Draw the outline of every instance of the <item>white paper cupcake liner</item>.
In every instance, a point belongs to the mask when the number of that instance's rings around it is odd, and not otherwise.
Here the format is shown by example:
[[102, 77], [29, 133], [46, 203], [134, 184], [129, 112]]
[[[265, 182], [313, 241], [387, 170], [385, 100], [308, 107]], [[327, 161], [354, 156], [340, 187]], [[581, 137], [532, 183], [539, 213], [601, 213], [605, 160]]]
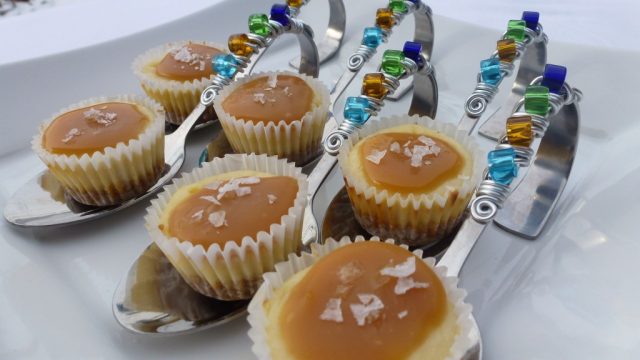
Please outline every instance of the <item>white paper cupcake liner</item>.
[[[236, 81], [223, 89], [216, 98], [213, 105], [227, 137], [235, 152], [275, 155], [281, 158], [286, 158], [301, 166], [319, 154], [324, 126], [327, 118], [329, 103], [329, 92], [325, 85], [318, 80], [308, 76], [287, 71], [263, 72], [250, 75]], [[240, 86], [257, 78], [268, 76], [272, 74], [279, 74], [295, 76], [304, 80], [312, 89], [315, 94], [311, 110], [304, 115], [302, 119], [294, 121], [288, 124], [283, 120], [265, 123], [261, 122], [254, 123], [252, 120], [238, 119], [224, 111], [222, 104], [226, 97]]]
[[[253, 342], [252, 350], [259, 360], [272, 360], [271, 352], [268, 344], [266, 331], [267, 321], [267, 315], [264, 311], [264, 303], [271, 299], [276, 291], [283, 286], [285, 282], [296, 274], [310, 267], [328, 254], [341, 247], [360, 241], [381, 241], [376, 237], [366, 240], [361, 236], [357, 236], [354, 241], [346, 236], [337, 241], [329, 237], [322, 245], [315, 243], [311, 245], [312, 253], [304, 252], [299, 255], [291, 254], [288, 260], [275, 265], [275, 271], [264, 274], [264, 282], [254, 296], [248, 307], [248, 321], [251, 327], [248, 334]], [[469, 334], [474, 325], [469, 317], [472, 310], [472, 306], [464, 302], [466, 291], [457, 287], [458, 281], [457, 277], [446, 276], [446, 268], [435, 265], [435, 258], [426, 258], [422, 260], [437, 274], [443, 285], [449, 302], [453, 307], [456, 317], [458, 333], [451, 347], [449, 356], [445, 360], [460, 360], [467, 349], [473, 344]], [[422, 258], [422, 250], [412, 251], [417, 257]], [[394, 240], [389, 239], [384, 242], [395, 244]], [[405, 245], [399, 245], [406, 249]]]
[[[103, 206], [121, 203], [143, 193], [156, 182], [164, 167], [164, 133], [165, 113], [160, 105], [146, 97], [129, 95], [91, 98], [63, 109], [41, 124], [38, 133], [32, 140], [32, 148], [45, 164], [67, 193], [81, 204]], [[75, 155], [55, 154], [44, 149], [42, 145], [43, 135], [50, 123], [59, 116], [70, 111], [106, 102], [122, 102], [135, 104], [145, 108], [153, 114], [148, 125], [138, 137], [125, 143], [121, 142], [114, 147], [108, 147], [103, 150], [80, 156]]]
[[[303, 215], [307, 200], [307, 188], [306, 175], [302, 174], [300, 169], [285, 160], [272, 156], [261, 155], [231, 154], [222, 158], [218, 158], [189, 173], [183, 173], [182, 177], [165, 187], [147, 210], [146, 227], [152, 239], [159, 247], [190, 286], [202, 294], [222, 300], [235, 300], [250, 298], [262, 282], [262, 274], [273, 269], [275, 264], [286, 259], [289, 254], [298, 252], [301, 245], [301, 236]], [[213, 176], [238, 170], [250, 170], [272, 174], [278, 176], [287, 176], [297, 179], [298, 191], [292, 207], [281, 218], [279, 223], [272, 224], [268, 232], [245, 236], [240, 245], [232, 240], [222, 246], [213, 244], [207, 249], [200, 245], [195, 246], [190, 242], [168, 236], [159, 229], [160, 219], [171, 198], [179, 188]]]
[[[146, 68], [151, 64], [156, 64], [160, 62], [166, 54], [173, 50], [192, 43], [212, 47], [220, 50], [226, 53], [226, 47], [215, 43], [204, 41], [180, 41], [169, 43], [153, 48], [138, 56], [132, 63], [132, 70], [139, 80], [143, 89], [147, 95], [157, 101], [165, 108], [168, 122], [177, 125], [181, 124], [184, 120], [193, 110], [198, 105], [202, 91], [210, 84], [216, 74], [212, 74], [208, 77], [186, 81], [182, 81], [166, 79], [156, 75], [154, 70], [151, 74]], [[211, 120], [216, 118], [215, 113], [211, 107], [207, 107], [204, 120]]]
[[[479, 182], [484, 168], [485, 160], [474, 139], [450, 124], [435, 121], [426, 117], [401, 115], [371, 120], [348, 140], [344, 144], [340, 151], [338, 158], [355, 215], [361, 225], [373, 235], [394, 239], [411, 246], [423, 246], [432, 244], [443, 238], [455, 228], [461, 219], [475, 188]], [[349, 154], [360, 139], [386, 129], [407, 124], [415, 124], [431, 130], [454, 140], [469, 153], [473, 164], [469, 178], [458, 178], [448, 182], [446, 187], [441, 187], [437, 191], [427, 194], [410, 194], [406, 195], [377, 188], [371, 185], [354, 169], [349, 164]]]

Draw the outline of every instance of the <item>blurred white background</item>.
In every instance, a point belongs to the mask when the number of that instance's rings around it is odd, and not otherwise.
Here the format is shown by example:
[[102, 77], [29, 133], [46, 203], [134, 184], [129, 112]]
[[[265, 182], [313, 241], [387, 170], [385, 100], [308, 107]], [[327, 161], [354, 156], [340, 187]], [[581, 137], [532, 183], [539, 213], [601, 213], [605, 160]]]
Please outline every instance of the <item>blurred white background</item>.
[[[82, 0], [47, 0], [58, 4], [38, 11], [17, 16], [0, 17], [0, 65], [70, 50], [114, 39], [151, 28], [192, 13], [223, 0]], [[496, 29], [504, 29], [508, 19], [517, 18], [523, 10], [538, 10], [541, 14], [541, 21], [553, 41], [559, 41], [640, 51], [636, 21], [640, 6], [640, 2], [635, 0], [483, 0], [431, 0], [427, 2], [436, 14]], [[346, 0], [352, 9], [355, 2], [362, 2], [364, 9], [373, 13], [375, 8], [386, 5], [386, 0]], [[270, 1], [256, 0], [233, 0], [254, 2], [258, 11], [267, 11]], [[215, 18], [211, 23], [215, 27]], [[316, 2], [325, 0], [312, 0]]]

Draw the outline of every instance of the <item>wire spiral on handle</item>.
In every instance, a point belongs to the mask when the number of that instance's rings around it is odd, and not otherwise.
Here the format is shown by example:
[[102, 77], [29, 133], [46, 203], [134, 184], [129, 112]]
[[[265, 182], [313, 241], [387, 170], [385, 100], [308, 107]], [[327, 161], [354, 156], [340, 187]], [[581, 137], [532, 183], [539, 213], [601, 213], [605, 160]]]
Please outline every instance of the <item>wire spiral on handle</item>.
[[[515, 41], [516, 53], [515, 58], [512, 62], [500, 61], [499, 66], [500, 66], [501, 78], [497, 84], [493, 85], [482, 81], [481, 72], [477, 76], [477, 85], [471, 94], [467, 99], [465, 103], [465, 113], [472, 118], [479, 118], [486, 110], [489, 104], [498, 93], [500, 84], [503, 79], [512, 75], [515, 70], [515, 61], [523, 55], [526, 48], [530, 43], [543, 41], [547, 44], [548, 40], [548, 36], [544, 33], [542, 25], [540, 23], [535, 31], [525, 27], [525, 37], [523, 41]], [[491, 58], [499, 58], [499, 52], [496, 50], [492, 53]], [[506, 39], [506, 32], [502, 35], [502, 39]]]
[[[366, 110], [370, 117], [377, 115], [384, 105], [384, 99], [388, 96], [394, 94], [400, 85], [400, 80], [411, 76], [419, 71], [423, 71], [428, 74], [433, 72], [433, 67], [428, 61], [424, 60], [424, 65], [421, 69], [412, 59], [405, 58], [403, 62], [405, 70], [401, 76], [397, 77], [387, 74], [384, 75], [384, 85], [387, 90], [386, 95], [380, 99], [365, 95], [358, 96], [368, 101], [368, 106]], [[356, 131], [363, 125], [358, 123], [346, 118], [345, 118], [338, 127], [338, 128], [330, 133], [325, 140], [323, 145], [326, 152], [331, 155], [337, 155], [344, 142]]]
[[471, 216], [477, 221], [481, 223], [487, 223], [495, 216], [497, 212], [502, 206], [510, 193], [510, 189], [508, 185], [498, 183], [492, 180], [485, 174], [485, 178], [478, 187], [474, 198], [471, 202], [470, 207]]
[[[263, 49], [269, 47], [276, 38], [286, 32], [294, 33], [302, 33], [304, 30], [304, 23], [299, 20], [291, 18], [289, 27], [285, 27], [277, 21], [269, 20], [268, 25], [270, 31], [268, 35], [264, 36], [251, 33], [247, 34], [249, 40], [246, 44], [252, 48], [252, 53], [257, 53]], [[231, 83], [234, 79], [216, 74], [208, 87], [203, 90], [200, 99], [201, 104], [207, 106], [211, 104], [220, 90]], [[234, 74], [241, 73], [248, 67], [251, 62], [250, 57], [237, 55], [232, 53], [228, 53], [236, 60], [231, 64], [235, 69]]]

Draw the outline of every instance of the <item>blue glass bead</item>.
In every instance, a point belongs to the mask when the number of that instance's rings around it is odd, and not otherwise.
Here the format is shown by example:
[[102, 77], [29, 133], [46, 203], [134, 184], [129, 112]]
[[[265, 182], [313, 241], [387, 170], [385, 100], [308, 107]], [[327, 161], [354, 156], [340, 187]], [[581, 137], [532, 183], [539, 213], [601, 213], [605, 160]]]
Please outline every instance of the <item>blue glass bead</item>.
[[544, 69], [543, 78], [540, 84], [548, 88], [550, 92], [558, 94], [561, 91], [565, 81], [567, 73], [567, 67], [551, 64], [547, 64]]
[[212, 61], [212, 65], [213, 71], [217, 73], [218, 75], [223, 76], [227, 78], [232, 78], [237, 71], [237, 61], [232, 55], [228, 54], [220, 54], [213, 57]]
[[505, 185], [509, 185], [518, 174], [518, 167], [515, 161], [515, 150], [512, 148], [506, 148], [504, 149], [493, 150], [488, 153], [488, 165], [489, 163], [488, 171], [491, 179], [498, 183]]
[[415, 62], [418, 66], [422, 66], [424, 64], [424, 60], [421, 54], [422, 46], [419, 42], [406, 41], [403, 47], [403, 52], [407, 58], [409, 58]]
[[348, 119], [357, 124], [362, 124], [366, 122], [371, 115], [366, 111], [369, 106], [369, 102], [367, 99], [359, 97], [348, 97], [345, 104], [344, 111], [344, 115], [345, 119]]
[[290, 24], [290, 10], [288, 5], [284, 4], [274, 4], [271, 9], [270, 15], [270, 19], [276, 21], [282, 25], [286, 27]]
[[528, 11], [524, 11], [522, 15], [522, 20], [524, 20], [526, 24], [527, 28], [536, 31], [539, 21], [539, 12]]
[[366, 27], [364, 31], [362, 42], [362, 44], [370, 48], [377, 48], [383, 41], [383, 30], [378, 27]]
[[497, 58], [489, 58], [480, 62], [481, 77], [482, 81], [488, 84], [495, 85], [499, 83], [502, 78], [502, 75], [500, 69], [500, 60]]

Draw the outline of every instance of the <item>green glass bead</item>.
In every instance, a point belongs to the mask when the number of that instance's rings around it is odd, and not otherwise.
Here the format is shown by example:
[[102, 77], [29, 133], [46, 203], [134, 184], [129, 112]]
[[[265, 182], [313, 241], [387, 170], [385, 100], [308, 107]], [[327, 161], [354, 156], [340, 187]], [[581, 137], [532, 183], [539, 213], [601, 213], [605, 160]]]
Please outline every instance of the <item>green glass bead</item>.
[[544, 86], [528, 86], [525, 91], [525, 103], [524, 101], [525, 112], [542, 116], [547, 116], [549, 109], [549, 89]]
[[526, 22], [523, 20], [509, 20], [506, 34], [505, 39], [511, 39], [515, 41], [520, 42], [524, 41], [525, 35]]
[[267, 15], [263, 14], [253, 14], [249, 16], [248, 24], [250, 32], [254, 34], [262, 36], [266, 36], [270, 34], [269, 19]]
[[390, 0], [389, 3], [388, 8], [395, 12], [397, 12], [404, 13], [408, 11], [407, 7], [404, 1], [405, 0]]
[[382, 63], [381, 67], [384, 72], [392, 76], [397, 77], [401, 76], [405, 70], [403, 63], [405, 56], [402, 51], [394, 50], [386, 50], [383, 55]]

